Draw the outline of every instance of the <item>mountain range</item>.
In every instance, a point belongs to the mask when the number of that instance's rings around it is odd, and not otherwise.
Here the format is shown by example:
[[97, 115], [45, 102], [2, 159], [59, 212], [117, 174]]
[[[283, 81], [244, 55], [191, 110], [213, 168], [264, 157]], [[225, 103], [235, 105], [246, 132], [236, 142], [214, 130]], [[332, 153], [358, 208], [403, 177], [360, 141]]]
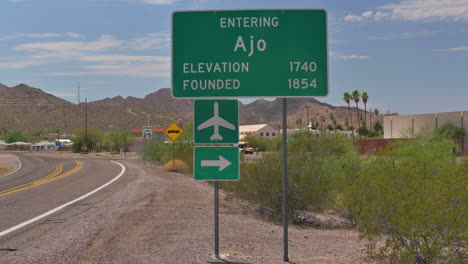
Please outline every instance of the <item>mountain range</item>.
[[[25, 84], [21, 84], [11, 87], [6, 86], [0, 83], [0, 129], [26, 131], [31, 133], [40, 131], [45, 132], [54, 132], [58, 131], [70, 133], [79, 128], [84, 127], [86, 112], [87, 112], [88, 127], [94, 127], [105, 131], [114, 130], [128, 130], [141, 127], [147, 123], [147, 117], [146, 113], [150, 115], [150, 124], [154, 127], [166, 128], [172, 122], [186, 124], [193, 121], [193, 99], [174, 99], [171, 95], [171, 88], [162, 88], [141, 98], [130, 96], [126, 98], [119, 96], [86, 103], [75, 104], [47, 93], [40, 89], [31, 87]], [[321, 115], [325, 115], [330, 124], [329, 114], [333, 113], [339, 123], [343, 124], [345, 118], [349, 116], [348, 108], [333, 106], [319, 101], [313, 98], [287, 98], [288, 114], [288, 127], [297, 127], [296, 120], [302, 119], [304, 127], [306, 123], [306, 111], [308, 106], [309, 117], [318, 120]], [[239, 103], [240, 125], [266, 123], [279, 127], [281, 123], [282, 103], [281, 99], [276, 99], [272, 101], [260, 99], [248, 104]], [[352, 119], [356, 117], [355, 112]]]

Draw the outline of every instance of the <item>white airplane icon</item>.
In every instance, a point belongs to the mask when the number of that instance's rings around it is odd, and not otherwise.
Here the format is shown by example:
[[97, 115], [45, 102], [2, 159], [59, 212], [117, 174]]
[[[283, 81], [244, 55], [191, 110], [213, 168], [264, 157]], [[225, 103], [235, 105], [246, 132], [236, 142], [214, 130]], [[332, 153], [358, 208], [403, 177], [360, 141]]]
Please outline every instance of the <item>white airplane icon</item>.
[[201, 124], [197, 127], [197, 130], [201, 130], [210, 127], [214, 126], [214, 133], [210, 138], [210, 140], [222, 140], [222, 136], [219, 133], [219, 126], [221, 126], [228, 129], [233, 130], [235, 129], [235, 126], [232, 124], [223, 119], [223, 118], [219, 117], [219, 106], [218, 102], [214, 102], [214, 116], [209, 119]]

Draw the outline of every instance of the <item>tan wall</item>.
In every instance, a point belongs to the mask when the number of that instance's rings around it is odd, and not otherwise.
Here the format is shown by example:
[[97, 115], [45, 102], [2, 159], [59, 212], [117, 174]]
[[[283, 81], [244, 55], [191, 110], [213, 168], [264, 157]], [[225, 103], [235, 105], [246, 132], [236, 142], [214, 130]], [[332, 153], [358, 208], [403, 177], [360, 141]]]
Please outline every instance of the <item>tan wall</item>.
[[412, 136], [411, 130], [412, 128], [412, 115], [407, 115], [405, 116], [393, 116], [392, 119], [392, 129], [391, 127], [392, 138], [403, 138]]
[[459, 127], [461, 127], [461, 112], [449, 112], [445, 113], [438, 113], [437, 116], [437, 127], [439, 127], [439, 128], [446, 123], [451, 123], [456, 126]]
[[437, 127], [435, 126], [436, 122], [436, 115], [434, 114], [417, 114], [419, 115], [414, 115], [414, 133], [416, 134], [421, 132], [425, 130], [433, 130]]
[[384, 138], [387, 139], [392, 138], [391, 131], [392, 116], [384, 116], [383, 125], [384, 134]]
[[[270, 126], [265, 126], [264, 128], [260, 129], [257, 133], [257, 135], [260, 135], [260, 133], [263, 133], [263, 137], [270, 138], [274, 138], [278, 136], [279, 136], [279, 130], [276, 129]], [[269, 136], [266, 136], [266, 133], [269, 133]], [[274, 136], [272, 135], [273, 133], [275, 134]]]
[[404, 137], [405, 133], [411, 135], [410, 131], [413, 127], [415, 134], [427, 129], [433, 130], [437, 127], [440, 127], [447, 122], [459, 127], [463, 127], [466, 134], [464, 141], [460, 149], [464, 152], [468, 154], [468, 111], [463, 111], [463, 123], [462, 120], [461, 112], [449, 112], [433, 114], [420, 114], [416, 115], [394, 116], [384, 116], [384, 138], [399, 138]]
[[465, 132], [465, 134], [463, 146], [463, 152], [468, 153], [468, 111], [464, 111], [463, 114], [463, 125]]

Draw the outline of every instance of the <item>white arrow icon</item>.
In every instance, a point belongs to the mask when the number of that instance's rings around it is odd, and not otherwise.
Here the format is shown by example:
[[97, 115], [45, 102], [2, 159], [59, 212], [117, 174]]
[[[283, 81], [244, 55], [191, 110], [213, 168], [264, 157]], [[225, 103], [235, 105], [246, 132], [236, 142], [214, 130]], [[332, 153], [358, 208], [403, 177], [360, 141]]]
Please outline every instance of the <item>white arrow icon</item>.
[[223, 170], [230, 165], [231, 165], [231, 162], [230, 162], [220, 155], [219, 156], [219, 160], [202, 160], [201, 162], [201, 166], [208, 167], [219, 167], [219, 171], [221, 171]]

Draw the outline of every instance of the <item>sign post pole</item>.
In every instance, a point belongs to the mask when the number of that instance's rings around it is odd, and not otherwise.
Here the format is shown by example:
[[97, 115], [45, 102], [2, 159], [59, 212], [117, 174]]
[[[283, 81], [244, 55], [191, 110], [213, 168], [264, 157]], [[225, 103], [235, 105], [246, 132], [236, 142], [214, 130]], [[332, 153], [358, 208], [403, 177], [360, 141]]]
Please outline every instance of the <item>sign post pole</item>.
[[214, 184], [214, 197], [215, 195], [214, 202], [214, 221], [215, 219], [214, 228], [214, 232], [215, 238], [214, 236], [215, 246], [215, 258], [218, 259], [220, 258], [219, 253], [219, 181], [215, 181]]
[[283, 239], [284, 255], [283, 260], [289, 263], [288, 250], [288, 188], [287, 165], [287, 99], [283, 97], [282, 102], [282, 130], [283, 134], [282, 139], [282, 159], [283, 189]]

